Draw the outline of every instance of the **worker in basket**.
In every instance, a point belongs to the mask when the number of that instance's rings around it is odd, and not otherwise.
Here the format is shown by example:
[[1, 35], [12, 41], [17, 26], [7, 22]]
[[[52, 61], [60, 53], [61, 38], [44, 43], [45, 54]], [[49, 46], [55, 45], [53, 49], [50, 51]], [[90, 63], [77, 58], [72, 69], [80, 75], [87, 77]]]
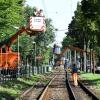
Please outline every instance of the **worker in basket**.
[[38, 10], [36, 7], [34, 14], [35, 16], [40, 17], [44, 17], [43, 10], [42, 9]]
[[77, 82], [78, 76], [77, 72], [78, 74], [78, 69], [76, 65], [77, 64], [73, 64], [72, 69], [72, 77], [74, 84], [74, 86], [77, 86], [78, 84], [78, 80]]

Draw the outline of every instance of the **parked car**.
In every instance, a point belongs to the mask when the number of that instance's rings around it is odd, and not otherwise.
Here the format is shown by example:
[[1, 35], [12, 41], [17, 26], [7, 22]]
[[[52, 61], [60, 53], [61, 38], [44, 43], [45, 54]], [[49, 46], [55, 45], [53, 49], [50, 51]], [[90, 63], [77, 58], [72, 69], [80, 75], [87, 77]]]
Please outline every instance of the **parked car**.
[[100, 67], [97, 67], [96, 71], [94, 72], [96, 73], [100, 73]]

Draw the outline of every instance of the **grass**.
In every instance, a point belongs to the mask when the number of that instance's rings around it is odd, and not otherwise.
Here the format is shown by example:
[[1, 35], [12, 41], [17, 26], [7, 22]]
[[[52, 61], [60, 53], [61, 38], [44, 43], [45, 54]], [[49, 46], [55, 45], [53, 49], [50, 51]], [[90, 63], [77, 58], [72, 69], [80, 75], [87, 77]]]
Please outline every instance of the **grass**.
[[83, 71], [80, 75], [80, 79], [81, 78], [86, 81], [91, 85], [93, 85], [97, 87], [95, 88], [100, 88], [100, 74], [87, 73], [83, 73]]
[[0, 85], [0, 100], [6, 100], [17, 97], [21, 92], [22, 90], [31, 86], [35, 83], [37, 82], [41, 82], [41, 81], [46, 83], [47, 82], [49, 81], [45, 80], [45, 76], [48, 76], [45, 74], [43, 75], [36, 75], [29, 77], [19, 78], [15, 80], [9, 80]]

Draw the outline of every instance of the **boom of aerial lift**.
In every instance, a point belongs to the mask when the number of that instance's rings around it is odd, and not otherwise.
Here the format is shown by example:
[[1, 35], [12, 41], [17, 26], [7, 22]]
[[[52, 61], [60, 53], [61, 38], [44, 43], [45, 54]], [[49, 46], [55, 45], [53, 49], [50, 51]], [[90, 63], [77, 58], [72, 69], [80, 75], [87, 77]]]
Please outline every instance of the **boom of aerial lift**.
[[71, 49], [71, 50], [75, 50], [79, 52], [83, 52], [81, 53], [86, 52], [89, 54], [90, 52], [84, 50], [77, 47], [76, 47], [69, 45], [70, 46], [65, 46], [61, 53], [59, 54], [56, 62], [56, 65], [58, 65], [62, 64], [62, 61], [60, 59], [64, 54], [66, 50]]
[[12, 50], [10, 48], [11, 44], [15, 41], [18, 36], [19, 35], [20, 35], [24, 32], [25, 32], [29, 35], [32, 36], [36, 35], [41, 32], [45, 32], [46, 31], [45, 22], [45, 18], [42, 16], [37, 16], [39, 17], [35, 16], [36, 17], [31, 16], [29, 22], [29, 23], [27, 27], [22, 26], [24, 27], [19, 28], [19, 30], [13, 35], [11, 37], [0, 42], [0, 70], [8, 70], [13, 71], [15, 72], [17, 68], [18, 63], [20, 60], [20, 54], [17, 52], [12, 52]]

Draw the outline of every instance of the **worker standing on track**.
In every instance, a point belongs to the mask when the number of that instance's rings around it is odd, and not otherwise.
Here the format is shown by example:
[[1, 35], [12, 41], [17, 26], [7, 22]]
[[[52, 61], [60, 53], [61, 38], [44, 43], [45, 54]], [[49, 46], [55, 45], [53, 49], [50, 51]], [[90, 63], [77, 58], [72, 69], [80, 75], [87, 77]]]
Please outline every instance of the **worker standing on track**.
[[72, 69], [72, 76], [74, 84], [76, 87], [78, 85], [77, 78], [78, 78], [78, 74], [76, 73], [78, 73], [78, 69], [76, 65], [77, 64], [73, 64]]

